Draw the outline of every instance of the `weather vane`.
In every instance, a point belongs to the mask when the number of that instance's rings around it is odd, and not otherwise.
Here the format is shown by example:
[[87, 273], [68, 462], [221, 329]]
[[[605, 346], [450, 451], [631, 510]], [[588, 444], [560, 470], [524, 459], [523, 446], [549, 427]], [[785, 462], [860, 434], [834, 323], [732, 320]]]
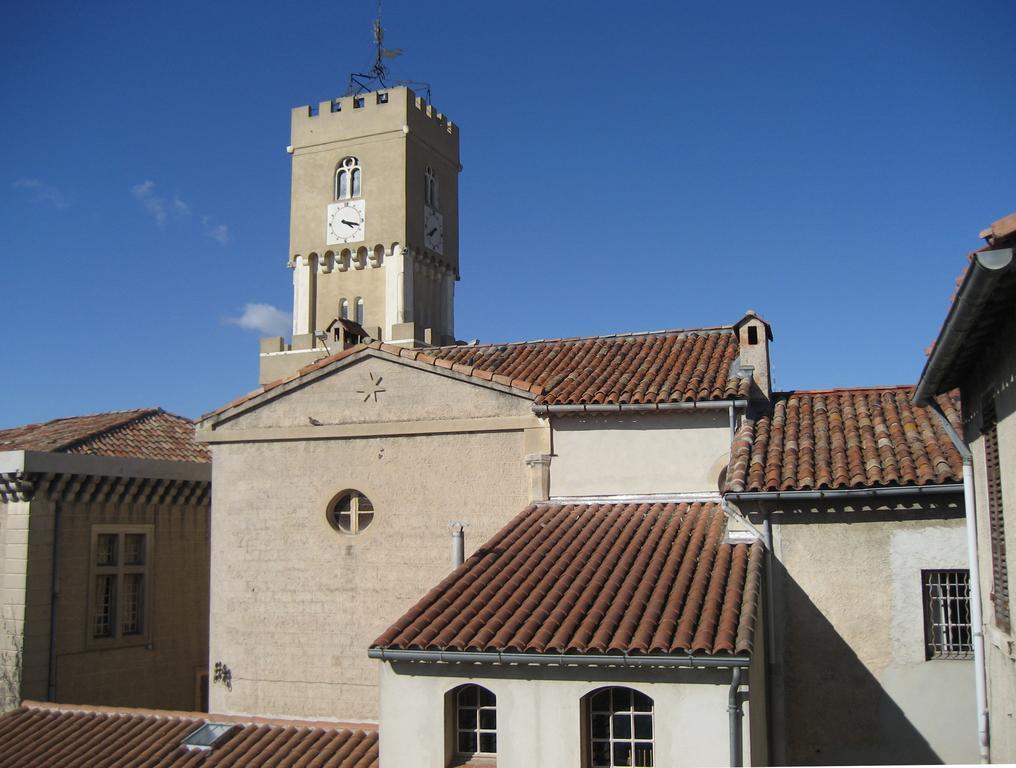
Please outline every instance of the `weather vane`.
[[[404, 49], [398, 48], [389, 49], [384, 47], [384, 31], [381, 21], [381, 0], [377, 2], [377, 17], [373, 23], [373, 34], [376, 51], [374, 63], [368, 72], [364, 73], [355, 72], [350, 75], [347, 95], [356, 95], [377, 88], [388, 88], [389, 67], [386, 62], [402, 55]], [[394, 85], [415, 86], [424, 90], [426, 94], [426, 101], [430, 102], [430, 87], [429, 83], [414, 81], [395, 81]]]

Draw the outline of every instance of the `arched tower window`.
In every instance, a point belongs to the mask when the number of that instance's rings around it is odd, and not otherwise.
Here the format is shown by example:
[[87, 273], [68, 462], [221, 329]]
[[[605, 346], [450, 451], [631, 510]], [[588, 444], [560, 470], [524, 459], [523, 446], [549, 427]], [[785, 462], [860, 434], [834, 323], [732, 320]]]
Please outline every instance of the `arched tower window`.
[[344, 298], [340, 300], [339, 307], [339, 315], [341, 319], [349, 319], [349, 303], [347, 299]]
[[625, 687], [610, 687], [597, 690], [586, 697], [585, 711], [589, 750], [589, 768], [613, 768], [617, 766], [632, 766], [642, 768], [654, 767], [654, 739], [653, 700], [641, 692]]
[[497, 751], [497, 730], [496, 697], [494, 693], [483, 687], [475, 684], [465, 684], [454, 691], [454, 731], [455, 735], [454, 754], [461, 760], [468, 760], [477, 757], [495, 758]]
[[357, 297], [355, 303], [355, 321], [362, 326], [364, 322], [364, 301], [362, 297]]
[[335, 173], [335, 200], [361, 196], [361, 169], [357, 158], [350, 156], [343, 159], [339, 164]]
[[425, 172], [425, 203], [431, 207], [436, 209], [438, 206], [438, 183], [433, 171], [432, 167], [428, 165]]

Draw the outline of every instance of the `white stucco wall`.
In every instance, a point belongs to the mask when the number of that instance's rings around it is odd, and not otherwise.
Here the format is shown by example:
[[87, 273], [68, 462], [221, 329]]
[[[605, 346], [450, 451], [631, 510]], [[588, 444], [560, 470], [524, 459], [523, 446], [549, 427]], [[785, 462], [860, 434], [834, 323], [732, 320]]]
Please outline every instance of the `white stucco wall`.
[[576, 496], [717, 491], [719, 474], [727, 464], [730, 445], [729, 416], [725, 410], [694, 412], [676, 412], [608, 416], [558, 417], [552, 421], [554, 456], [551, 466], [551, 496]]
[[[401, 766], [405, 768], [444, 768], [446, 764], [445, 694], [463, 683], [478, 683], [497, 696], [498, 747], [497, 768], [531, 768], [557, 766], [578, 768], [582, 763], [582, 697], [604, 686], [619, 685], [635, 688], [654, 700], [655, 765], [670, 768], [729, 765], [729, 740], [727, 702], [731, 670], [628, 670], [545, 667], [522, 668], [469, 665], [383, 663], [381, 673], [381, 766]], [[745, 766], [750, 762], [749, 725], [749, 704], [744, 704], [743, 728]]]

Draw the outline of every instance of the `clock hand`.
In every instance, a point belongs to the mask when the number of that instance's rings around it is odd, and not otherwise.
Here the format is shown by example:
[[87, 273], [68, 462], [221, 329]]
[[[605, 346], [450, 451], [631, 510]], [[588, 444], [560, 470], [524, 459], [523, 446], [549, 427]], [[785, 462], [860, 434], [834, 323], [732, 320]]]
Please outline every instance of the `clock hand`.
[[433, 236], [434, 234], [437, 230], [437, 228], [435, 227], [426, 234], [429, 236]]
[[349, 221], [344, 219], [340, 222], [348, 226], [352, 227], [356, 227], [358, 226], [358, 222]]

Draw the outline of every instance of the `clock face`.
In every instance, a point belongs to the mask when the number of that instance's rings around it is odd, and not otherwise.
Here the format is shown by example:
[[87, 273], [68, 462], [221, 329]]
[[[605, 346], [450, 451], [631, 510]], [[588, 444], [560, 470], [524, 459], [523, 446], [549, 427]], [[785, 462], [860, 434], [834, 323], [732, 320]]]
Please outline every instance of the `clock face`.
[[443, 215], [428, 206], [424, 206], [424, 246], [440, 254], [443, 254]]
[[344, 202], [329, 204], [327, 212], [327, 220], [326, 241], [328, 245], [351, 243], [364, 240], [365, 234], [365, 200], [352, 200]]

